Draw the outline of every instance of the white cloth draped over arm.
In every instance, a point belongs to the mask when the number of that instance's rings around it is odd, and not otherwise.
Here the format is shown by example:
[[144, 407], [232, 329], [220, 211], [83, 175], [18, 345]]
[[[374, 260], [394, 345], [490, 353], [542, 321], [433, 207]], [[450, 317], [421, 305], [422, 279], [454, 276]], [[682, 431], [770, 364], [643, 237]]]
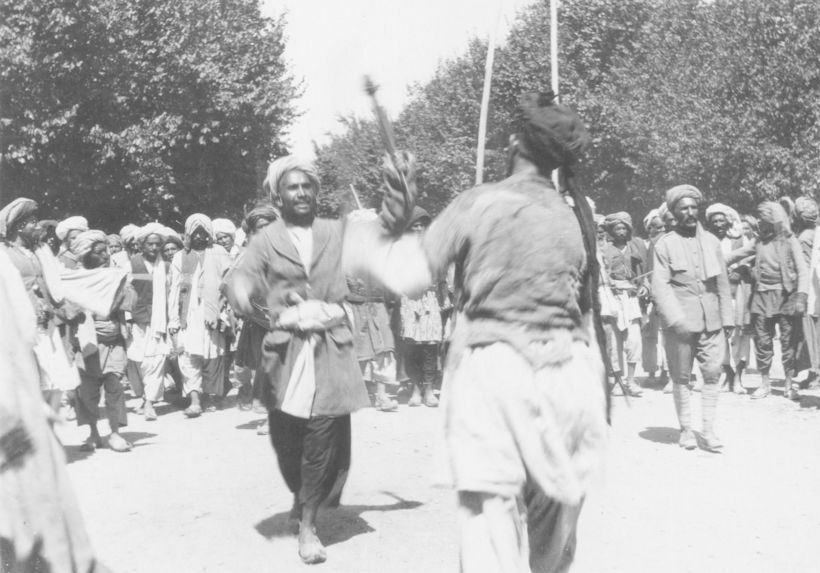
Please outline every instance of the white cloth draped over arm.
[[393, 292], [413, 297], [422, 293], [433, 281], [430, 265], [421, 243], [416, 235], [406, 234], [398, 238], [389, 235], [378, 220], [359, 220], [351, 219], [346, 224], [344, 237], [343, 260], [343, 267], [346, 274], [353, 275], [367, 274], [375, 278]]

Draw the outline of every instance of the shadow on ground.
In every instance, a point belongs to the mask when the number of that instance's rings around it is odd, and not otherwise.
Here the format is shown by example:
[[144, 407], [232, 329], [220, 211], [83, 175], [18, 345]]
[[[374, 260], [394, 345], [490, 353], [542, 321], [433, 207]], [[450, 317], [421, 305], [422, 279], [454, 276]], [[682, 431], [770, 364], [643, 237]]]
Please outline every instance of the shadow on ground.
[[[319, 515], [318, 528], [321, 539], [325, 546], [329, 546], [347, 541], [355, 536], [375, 531], [366, 520], [361, 517], [361, 513], [376, 511], [389, 511], [410, 510], [421, 506], [422, 502], [405, 500], [389, 492], [382, 492], [396, 499], [395, 503], [383, 505], [355, 505], [347, 506], [343, 505], [334, 509], [322, 509]], [[254, 528], [266, 539], [281, 537], [295, 536], [298, 531], [298, 524], [289, 518], [290, 512], [286, 511], [274, 515], [258, 523]]]
[[640, 437], [649, 441], [664, 444], [677, 444], [679, 438], [680, 430], [675, 428], [665, 427], [648, 427], [639, 433]]
[[[81, 449], [83, 445], [79, 445], [63, 446], [67, 464], [82, 460], [87, 458], [95, 453], [94, 451], [85, 451]], [[139, 443], [141, 440], [156, 437], [156, 434], [144, 432], [129, 432], [121, 431], [120, 434], [136, 448], [148, 445], [144, 443]], [[104, 450], [108, 448], [104, 447], [98, 450]]]
[[812, 408], [816, 409], [820, 409], [820, 397], [811, 395], [802, 395], [799, 403], [801, 408], [804, 408], [808, 409]]
[[260, 423], [267, 421], [267, 417], [260, 417], [262, 418], [255, 419], [251, 421], [235, 426], [236, 429], [243, 430], [256, 430]]

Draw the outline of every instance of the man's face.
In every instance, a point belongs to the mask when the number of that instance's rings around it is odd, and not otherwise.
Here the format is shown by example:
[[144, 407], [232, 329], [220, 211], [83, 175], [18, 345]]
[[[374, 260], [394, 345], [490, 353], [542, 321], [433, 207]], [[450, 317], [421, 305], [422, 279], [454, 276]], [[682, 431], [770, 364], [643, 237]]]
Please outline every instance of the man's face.
[[427, 226], [427, 222], [423, 220], [421, 221], [417, 221], [412, 224], [409, 230], [414, 233], [419, 235], [423, 234]]
[[145, 259], [152, 262], [156, 260], [162, 247], [162, 238], [158, 235], [152, 234], [144, 239], [142, 246], [142, 253]]
[[651, 221], [648, 227], [647, 232], [650, 238], [654, 238], [664, 232], [665, 226], [663, 222], [660, 217], [654, 217]]
[[710, 217], [709, 221], [711, 229], [714, 234], [720, 238], [722, 238], [726, 235], [729, 225], [728, 219], [726, 217], [723, 213], [715, 213]]
[[110, 258], [107, 242], [96, 242], [93, 246], [91, 251], [86, 256], [83, 262], [85, 267], [90, 269], [102, 267], [107, 267], [109, 264]]
[[201, 228], [197, 228], [190, 236], [190, 245], [191, 249], [199, 251], [206, 249], [209, 245], [210, 241], [210, 236], [205, 230]]
[[173, 257], [180, 249], [176, 243], [172, 242], [167, 242], [163, 247], [162, 251], [164, 260], [170, 262], [173, 258]]
[[622, 243], [627, 241], [629, 237], [629, 228], [626, 224], [618, 222], [614, 224], [611, 228], [611, 233], [613, 238], [615, 242]]
[[697, 227], [699, 210], [697, 201], [691, 197], [687, 197], [682, 199], [675, 205], [674, 212], [677, 227], [683, 229], [687, 229], [691, 230]]
[[25, 245], [31, 247], [35, 245], [39, 239], [41, 232], [36, 216], [30, 215], [23, 220], [17, 223], [17, 234], [22, 240]]
[[216, 243], [224, 247], [226, 251], [230, 252], [234, 245], [235, 240], [233, 235], [226, 233], [216, 233]]
[[751, 226], [747, 221], [743, 221], [742, 224], [742, 230], [743, 234], [746, 238], [750, 239], [754, 237], [754, 231]]
[[663, 220], [664, 230], [667, 232], [671, 232], [675, 227], [677, 223], [674, 212], [668, 211], [663, 215]]
[[75, 229], [68, 232], [66, 236], [65, 242], [67, 249], [71, 249], [75, 238], [83, 232], [79, 229]]
[[113, 255], [114, 254], [122, 251], [123, 247], [120, 243], [114, 240], [110, 240], [108, 243], [108, 247], [109, 253]]
[[282, 204], [282, 215], [286, 220], [295, 221], [310, 219], [316, 212], [316, 190], [312, 182], [304, 172], [297, 170], [290, 170], [282, 179], [279, 184], [279, 193]]

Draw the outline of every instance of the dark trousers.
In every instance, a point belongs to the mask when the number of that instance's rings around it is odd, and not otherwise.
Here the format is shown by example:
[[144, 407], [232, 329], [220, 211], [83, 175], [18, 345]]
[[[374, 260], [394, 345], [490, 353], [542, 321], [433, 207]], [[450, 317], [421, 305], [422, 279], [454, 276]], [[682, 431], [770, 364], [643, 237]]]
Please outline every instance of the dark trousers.
[[325, 500], [331, 507], [338, 504], [351, 464], [351, 422], [350, 415], [334, 417], [318, 416], [307, 419], [298, 418], [272, 408], [269, 413], [269, 423], [271, 442], [276, 453], [281, 473], [290, 491], [297, 495], [300, 504], [317, 506]]
[[785, 374], [791, 377], [795, 376], [795, 356], [799, 337], [801, 316], [778, 315], [773, 317], [768, 317], [758, 314], [752, 314], [755, 341], [757, 364], [759, 371], [765, 374], [769, 373], [774, 354], [773, 345], [776, 323], [780, 328], [780, 337], [782, 361]]
[[119, 427], [127, 425], [127, 413], [122, 382], [125, 366], [125, 353], [122, 347], [101, 345], [102, 352], [97, 352], [84, 358], [84, 367], [79, 370], [81, 383], [77, 389], [75, 404], [78, 425], [85, 425], [96, 424], [100, 417], [99, 404], [102, 390], [105, 394], [105, 411], [112, 432], [117, 432]]
[[439, 345], [436, 343], [414, 343], [409, 341], [405, 341], [405, 371], [412, 383], [421, 385], [434, 384], [436, 380], [438, 369], [438, 355]]

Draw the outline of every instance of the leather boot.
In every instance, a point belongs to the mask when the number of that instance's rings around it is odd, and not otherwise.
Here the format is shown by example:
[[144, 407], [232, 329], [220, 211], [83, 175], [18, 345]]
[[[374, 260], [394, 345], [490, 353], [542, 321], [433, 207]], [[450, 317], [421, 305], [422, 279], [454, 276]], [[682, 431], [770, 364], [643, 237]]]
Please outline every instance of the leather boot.
[[716, 381], [712, 383], [704, 383], [702, 390], [703, 439], [705, 450], [714, 452], [722, 449], [723, 445], [715, 433], [714, 426], [715, 421], [719, 390], [719, 385]]

